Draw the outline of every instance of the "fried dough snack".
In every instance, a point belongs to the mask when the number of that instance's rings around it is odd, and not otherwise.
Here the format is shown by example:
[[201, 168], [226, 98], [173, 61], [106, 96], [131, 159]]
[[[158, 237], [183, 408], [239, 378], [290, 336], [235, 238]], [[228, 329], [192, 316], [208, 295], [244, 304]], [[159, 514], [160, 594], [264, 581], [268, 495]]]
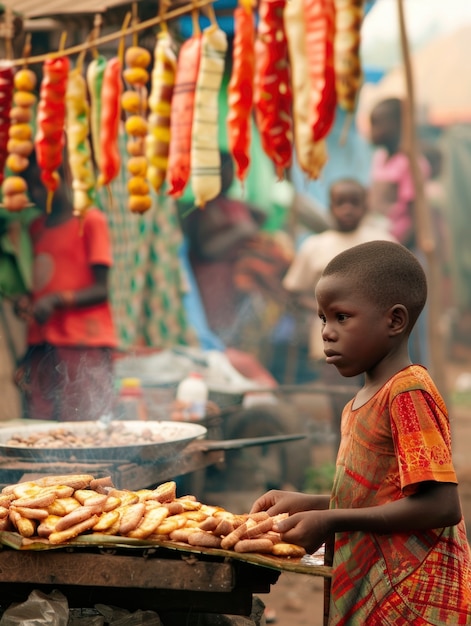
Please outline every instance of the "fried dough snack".
[[115, 488], [110, 477], [96, 478], [88, 474], [45, 476], [36, 482], [32, 481], [5, 486], [0, 494], [0, 531], [15, 531], [25, 538], [47, 541], [53, 545], [65, 544], [69, 541], [84, 534], [111, 535], [158, 542], [175, 541], [202, 548], [219, 548], [240, 553], [262, 553], [285, 557], [302, 557], [305, 553], [304, 548], [281, 541], [281, 535], [272, 529], [278, 518], [271, 517], [265, 512], [237, 515], [220, 507], [203, 504], [190, 494], [177, 498], [175, 481], [164, 482], [153, 489], [142, 489], [135, 491]]

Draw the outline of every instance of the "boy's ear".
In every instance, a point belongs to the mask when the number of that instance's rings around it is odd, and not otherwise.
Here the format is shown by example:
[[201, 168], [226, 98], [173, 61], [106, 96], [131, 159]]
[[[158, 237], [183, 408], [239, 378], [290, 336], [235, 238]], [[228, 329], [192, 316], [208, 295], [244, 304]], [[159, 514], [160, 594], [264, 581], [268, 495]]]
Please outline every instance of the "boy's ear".
[[391, 337], [403, 333], [407, 329], [409, 322], [409, 314], [407, 309], [404, 305], [400, 304], [396, 304], [391, 307], [388, 312], [389, 316], [389, 325]]

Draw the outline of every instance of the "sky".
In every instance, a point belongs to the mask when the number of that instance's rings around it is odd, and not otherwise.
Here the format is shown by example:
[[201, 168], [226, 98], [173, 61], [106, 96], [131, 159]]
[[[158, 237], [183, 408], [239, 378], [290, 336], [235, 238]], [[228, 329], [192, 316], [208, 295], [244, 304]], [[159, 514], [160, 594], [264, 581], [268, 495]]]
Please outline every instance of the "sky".
[[[404, 0], [406, 25], [411, 48], [416, 48], [437, 35], [448, 33], [464, 25], [471, 25], [471, 0]], [[399, 59], [400, 53], [397, 0], [377, 0], [365, 18], [362, 27], [362, 47], [363, 63], [374, 64], [374, 61], [391, 66]]]

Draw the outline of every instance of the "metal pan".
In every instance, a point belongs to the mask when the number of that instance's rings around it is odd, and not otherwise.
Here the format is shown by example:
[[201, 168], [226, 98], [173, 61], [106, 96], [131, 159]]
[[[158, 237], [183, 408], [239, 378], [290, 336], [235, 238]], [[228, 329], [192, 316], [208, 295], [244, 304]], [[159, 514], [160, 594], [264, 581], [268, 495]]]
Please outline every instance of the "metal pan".
[[[103, 461], [114, 460], [148, 462], [171, 458], [176, 455], [192, 441], [206, 436], [207, 430], [203, 425], [191, 423], [167, 421], [125, 421], [111, 422], [108, 429], [96, 421], [83, 421], [52, 424], [34, 424], [18, 427], [6, 427], [0, 429], [0, 456], [13, 457], [39, 462], [56, 461]], [[79, 440], [79, 445], [69, 445], [66, 439], [61, 447], [38, 447], [23, 445], [13, 445], [9, 443], [12, 438], [19, 436], [24, 439], [34, 435], [44, 436], [59, 429], [75, 434]], [[103, 438], [105, 428], [105, 442], [98, 445], [89, 445], [87, 441], [95, 436]], [[116, 427], [121, 427], [125, 430], [119, 442], [120, 436], [113, 437]], [[151, 435], [158, 440], [150, 441], [146, 436], [146, 431], [150, 431]], [[128, 443], [129, 439], [124, 435], [130, 435], [133, 443]]]

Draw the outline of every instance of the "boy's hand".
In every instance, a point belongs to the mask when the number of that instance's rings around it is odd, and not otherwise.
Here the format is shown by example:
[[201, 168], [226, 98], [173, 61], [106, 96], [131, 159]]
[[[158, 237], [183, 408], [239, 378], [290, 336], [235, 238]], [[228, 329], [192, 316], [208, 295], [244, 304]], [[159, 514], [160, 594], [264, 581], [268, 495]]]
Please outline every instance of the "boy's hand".
[[56, 308], [60, 306], [61, 302], [60, 297], [56, 294], [49, 294], [42, 297], [36, 301], [33, 307], [33, 315], [36, 321], [40, 324], [42, 324], [46, 322], [54, 312]]
[[331, 533], [328, 522], [329, 518], [329, 511], [307, 511], [296, 513], [284, 519], [279, 520], [273, 528], [280, 533], [283, 541], [303, 546], [307, 552], [312, 554], [321, 547]]
[[15, 299], [13, 307], [15, 314], [21, 319], [25, 321], [29, 321], [32, 316], [32, 300], [29, 294], [24, 294]]

